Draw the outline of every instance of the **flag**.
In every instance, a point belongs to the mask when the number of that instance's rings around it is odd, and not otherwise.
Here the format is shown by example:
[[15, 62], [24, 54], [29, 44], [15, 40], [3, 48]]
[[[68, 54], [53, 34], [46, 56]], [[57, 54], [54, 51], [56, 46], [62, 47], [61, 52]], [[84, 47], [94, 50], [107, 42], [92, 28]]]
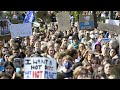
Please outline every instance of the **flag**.
[[24, 19], [24, 22], [22, 23], [32, 23], [35, 19], [34, 11], [27, 11], [26, 15]]

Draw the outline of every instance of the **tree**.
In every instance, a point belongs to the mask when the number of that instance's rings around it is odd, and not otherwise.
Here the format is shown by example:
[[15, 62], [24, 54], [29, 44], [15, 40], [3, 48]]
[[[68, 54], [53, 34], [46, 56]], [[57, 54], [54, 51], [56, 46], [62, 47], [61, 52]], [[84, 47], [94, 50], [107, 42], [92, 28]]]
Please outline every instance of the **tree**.
[[71, 14], [75, 17], [75, 21], [78, 21], [79, 17], [80, 14], [81, 16], [83, 11], [70, 11]]

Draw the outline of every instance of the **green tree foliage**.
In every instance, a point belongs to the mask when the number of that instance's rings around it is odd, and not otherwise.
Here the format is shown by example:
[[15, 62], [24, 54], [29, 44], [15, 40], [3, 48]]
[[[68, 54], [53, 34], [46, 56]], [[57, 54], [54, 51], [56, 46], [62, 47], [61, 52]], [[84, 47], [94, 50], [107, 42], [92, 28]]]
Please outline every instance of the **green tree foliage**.
[[78, 21], [79, 14], [80, 15], [81, 15], [83, 11], [70, 11], [70, 13], [74, 16], [76, 21]]

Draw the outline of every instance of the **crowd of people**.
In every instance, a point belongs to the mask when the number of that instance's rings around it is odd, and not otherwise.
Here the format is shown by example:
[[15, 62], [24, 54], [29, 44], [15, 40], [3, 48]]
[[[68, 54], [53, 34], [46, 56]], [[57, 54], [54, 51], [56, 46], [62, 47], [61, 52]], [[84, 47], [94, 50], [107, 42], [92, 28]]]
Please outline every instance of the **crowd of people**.
[[[3, 41], [0, 41], [0, 65], [4, 67], [0, 67], [0, 72], [1, 70], [0, 77], [2, 79], [24, 79], [24, 63], [20, 68], [16, 68], [13, 63], [15, 58], [36, 57], [44, 57], [53, 58], [56, 60], [57, 64], [57, 79], [119, 79], [120, 77], [119, 68], [118, 68], [120, 63], [119, 52], [119, 48], [118, 39], [116, 34], [112, 34], [105, 31], [98, 30], [95, 28], [92, 30], [79, 30], [79, 28], [73, 24], [71, 24], [71, 28], [72, 29], [63, 31], [58, 30], [58, 26], [57, 22], [53, 22], [49, 27], [45, 24], [44, 23], [40, 23], [40, 27], [33, 27], [33, 35], [29, 37], [20, 37], [12, 38], [8, 41], [4, 43]], [[102, 38], [109, 38], [110, 40], [109, 42], [105, 42]]]

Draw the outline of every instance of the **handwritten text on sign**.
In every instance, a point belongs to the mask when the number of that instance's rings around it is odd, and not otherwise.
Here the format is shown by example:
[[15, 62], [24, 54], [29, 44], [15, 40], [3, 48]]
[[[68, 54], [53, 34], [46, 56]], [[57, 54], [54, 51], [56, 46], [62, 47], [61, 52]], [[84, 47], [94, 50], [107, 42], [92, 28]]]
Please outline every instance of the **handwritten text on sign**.
[[14, 24], [10, 25], [10, 30], [12, 38], [21, 37], [31, 36], [32, 34], [32, 24], [30, 23], [25, 23], [21, 24]]
[[56, 60], [48, 58], [42, 57], [32, 57], [28, 58], [25, 58], [24, 61], [24, 69], [25, 67], [24, 79], [56, 79], [57, 75], [56, 74]]
[[57, 13], [57, 17], [58, 25], [58, 29], [62, 31], [66, 30], [70, 30], [70, 26], [71, 28], [70, 23], [69, 12], [59, 12], [61, 13]]
[[113, 25], [102, 23], [98, 23], [98, 28], [96, 29], [100, 30], [107, 31], [114, 34], [115, 33], [120, 34], [120, 27], [115, 25]]

